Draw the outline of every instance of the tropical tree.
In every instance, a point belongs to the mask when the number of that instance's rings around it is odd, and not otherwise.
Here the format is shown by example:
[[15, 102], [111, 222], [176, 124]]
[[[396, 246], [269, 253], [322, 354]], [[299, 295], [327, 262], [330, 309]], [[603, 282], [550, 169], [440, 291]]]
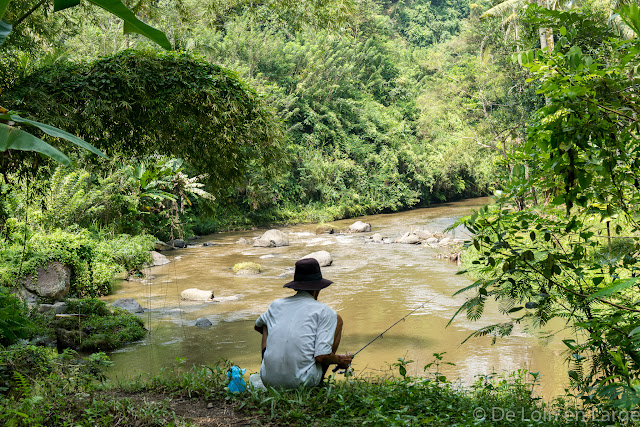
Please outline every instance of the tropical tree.
[[[11, 111], [0, 106], [0, 151], [6, 156], [8, 150], [32, 151], [48, 156], [61, 163], [68, 164], [70, 160], [60, 151], [36, 136], [16, 126], [34, 127], [48, 135], [66, 140], [100, 156], [105, 157], [104, 153], [74, 135], [49, 125], [32, 120], [23, 118], [15, 111]], [[119, 0], [88, 0], [92, 3], [123, 19], [125, 23], [124, 28], [125, 33], [139, 33], [157, 43], [165, 49], [171, 49], [171, 46], [164, 33], [149, 26], [141, 21]], [[14, 29], [20, 25], [39, 8], [45, 4], [44, 0], [40, 1], [28, 10], [20, 12], [9, 8], [11, 0], [0, 0], [0, 46], [2, 46]], [[53, 5], [55, 12], [79, 5], [81, 0], [54, 0]], [[8, 23], [4, 19], [7, 13], [17, 17], [13, 24]]]
[[[576, 395], [587, 404], [606, 403], [629, 409], [637, 407], [640, 402], [640, 309], [638, 298], [640, 291], [640, 224], [636, 216], [640, 201], [640, 149], [637, 120], [639, 95], [636, 89], [640, 59], [640, 9], [634, 5], [621, 8], [621, 17], [637, 35], [633, 40], [613, 39], [606, 24], [597, 18], [589, 18], [577, 11], [544, 11], [545, 23], [561, 34], [555, 52], [522, 52], [516, 55], [530, 71], [547, 102], [536, 114], [528, 130], [527, 142], [517, 152], [519, 163], [495, 206], [485, 208], [463, 221], [474, 234], [473, 247], [477, 257], [471, 267], [480, 279], [460, 292], [473, 293], [456, 314], [465, 312], [470, 319], [479, 319], [489, 298], [498, 300], [502, 311], [510, 317], [504, 322], [480, 328], [473, 336], [507, 336], [518, 323], [535, 328], [549, 325], [550, 319], [561, 318], [571, 329], [571, 335], [564, 340], [571, 365], [569, 376], [577, 391]], [[531, 199], [529, 191], [533, 186], [550, 192], [549, 208], [513, 209], [519, 197]], [[526, 176], [524, 163], [541, 165]], [[601, 35], [595, 43], [593, 36]]]

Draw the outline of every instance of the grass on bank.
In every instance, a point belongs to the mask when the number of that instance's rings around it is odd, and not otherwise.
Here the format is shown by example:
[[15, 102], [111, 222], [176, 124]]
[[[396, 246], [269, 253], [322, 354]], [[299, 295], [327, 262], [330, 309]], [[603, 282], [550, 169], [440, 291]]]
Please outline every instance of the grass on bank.
[[229, 363], [185, 369], [179, 363], [155, 376], [143, 376], [118, 384], [97, 382], [104, 380], [101, 368], [105, 363], [104, 355], [83, 362], [68, 356], [54, 363], [51, 371], [36, 381], [21, 374], [11, 389], [2, 391], [0, 399], [0, 424], [17, 426], [52, 425], [94, 426], [129, 425], [151, 426], [192, 425], [193, 420], [176, 415], [170, 401], [184, 401], [202, 405], [206, 402], [232, 406], [240, 421], [260, 425], [400, 425], [584, 425], [562, 417], [554, 418], [551, 414], [567, 409], [568, 405], [558, 400], [551, 406], [532, 396], [533, 384], [525, 379], [523, 371], [501, 378], [480, 377], [473, 386], [465, 388], [447, 381], [437, 372], [425, 378], [406, 377], [406, 362], [400, 359], [395, 365], [401, 375], [341, 379], [329, 378], [324, 387], [286, 391], [270, 389], [266, 391], [249, 390], [239, 395], [230, 394], [227, 387]]

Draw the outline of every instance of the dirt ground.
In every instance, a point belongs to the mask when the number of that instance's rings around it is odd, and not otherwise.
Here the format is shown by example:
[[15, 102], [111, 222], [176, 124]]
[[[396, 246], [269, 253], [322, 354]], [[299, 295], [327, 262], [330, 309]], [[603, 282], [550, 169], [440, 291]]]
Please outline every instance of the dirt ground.
[[111, 395], [117, 398], [126, 398], [140, 402], [160, 402], [168, 400], [171, 408], [177, 415], [183, 418], [187, 421], [201, 427], [239, 426], [262, 425], [274, 425], [271, 423], [264, 423], [259, 416], [249, 416], [235, 411], [232, 405], [224, 401], [207, 401], [203, 399], [194, 399], [170, 397], [166, 395], [145, 393], [141, 395], [131, 393], [123, 393], [119, 392]]

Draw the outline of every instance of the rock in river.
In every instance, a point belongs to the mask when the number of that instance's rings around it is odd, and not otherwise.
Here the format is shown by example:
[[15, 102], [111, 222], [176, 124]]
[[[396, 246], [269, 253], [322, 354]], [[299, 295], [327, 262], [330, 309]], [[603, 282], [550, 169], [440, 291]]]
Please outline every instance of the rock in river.
[[365, 223], [361, 221], [357, 221], [349, 227], [349, 232], [370, 232], [371, 230], [371, 226], [369, 223]]
[[396, 243], [411, 244], [416, 244], [420, 243], [420, 238], [415, 234], [408, 232], [396, 241]]
[[328, 251], [318, 251], [309, 254], [303, 257], [304, 258], [315, 258], [318, 262], [321, 267], [327, 266], [331, 265], [333, 261], [332, 257]]
[[183, 300], [200, 301], [211, 301], [213, 298], [213, 294], [214, 294], [212, 290], [202, 290], [195, 288], [191, 288], [181, 291], [181, 297]]
[[251, 262], [240, 262], [242, 263], [235, 264], [232, 269], [236, 275], [252, 275], [261, 274], [262, 268], [259, 264]]
[[155, 251], [149, 251], [150, 254], [152, 258], [152, 261], [147, 264], [147, 265], [151, 267], [156, 266], [161, 266], [170, 263], [169, 259], [167, 257], [160, 253]]
[[202, 327], [208, 327], [212, 326], [212, 322], [208, 319], [203, 317], [202, 318], [198, 318], [195, 323], [195, 326]]
[[110, 305], [113, 307], [124, 309], [132, 313], [140, 313], [144, 312], [143, 307], [136, 301], [132, 298], [123, 298], [115, 301]]
[[266, 232], [259, 238], [254, 242], [253, 246], [258, 247], [274, 247], [289, 246], [289, 239], [287, 235], [283, 232], [277, 229], [273, 229]]

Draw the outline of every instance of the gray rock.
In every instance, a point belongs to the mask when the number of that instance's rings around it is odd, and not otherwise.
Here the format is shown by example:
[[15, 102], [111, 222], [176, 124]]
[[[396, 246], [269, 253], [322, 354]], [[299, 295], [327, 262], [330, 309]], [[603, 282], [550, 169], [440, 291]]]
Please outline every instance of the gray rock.
[[39, 313], [45, 313], [50, 311], [53, 310], [53, 304], [41, 304], [37, 305], [30, 305], [30, 307], [33, 311], [34, 308], [38, 310], [36, 311]]
[[333, 226], [327, 225], [321, 225], [316, 228], [315, 233], [316, 235], [325, 234], [334, 234], [336, 230]]
[[445, 246], [450, 244], [451, 242], [451, 238], [449, 237], [445, 237], [439, 241], [439, 245], [441, 246]]
[[32, 274], [25, 277], [20, 281], [25, 289], [39, 297], [55, 300], [59, 300], [63, 298], [69, 293], [70, 286], [71, 268], [57, 261], [49, 261], [46, 265], [38, 268], [35, 279]]
[[31, 345], [45, 347], [57, 347], [57, 341], [55, 338], [46, 336], [38, 336], [33, 339], [28, 343]]
[[407, 244], [416, 244], [420, 243], [420, 239], [417, 235], [408, 232], [404, 235], [398, 239], [397, 238], [396, 243]]
[[434, 237], [431, 237], [425, 240], [425, 242], [429, 244], [437, 244], [438, 242], [438, 238]]
[[204, 247], [215, 246], [219, 246], [218, 245], [217, 243], [210, 242], [206, 242], [201, 245]]
[[357, 221], [349, 227], [349, 232], [370, 232], [371, 230], [371, 226], [369, 223], [365, 223], [361, 221]]
[[23, 287], [18, 288], [20, 289], [15, 289], [11, 292], [14, 294], [27, 304], [35, 306], [38, 302], [38, 298], [36, 294], [30, 292], [26, 289]]
[[383, 239], [382, 235], [379, 233], [375, 233], [371, 238], [372, 242], [377, 243], [383, 243], [384, 240]]
[[54, 304], [29, 304], [29, 308], [32, 310], [36, 309], [38, 313], [43, 313], [52, 312], [56, 314], [61, 314], [65, 312], [67, 305], [65, 302], [57, 302]]
[[155, 251], [149, 251], [150, 256], [151, 254], [152, 261], [146, 265], [153, 267], [154, 266], [158, 266], [165, 265], [171, 262], [169, 260], [166, 256]]
[[158, 240], [155, 244], [155, 250], [158, 251], [166, 251], [173, 250], [176, 249], [172, 246], [166, 243], [159, 241]]
[[304, 258], [313, 258], [317, 260], [319, 265], [322, 267], [331, 265], [333, 261], [332, 257], [328, 251], [318, 251], [309, 254], [303, 257]]
[[235, 274], [240, 276], [255, 275], [262, 273], [262, 268], [259, 264], [251, 262], [244, 262], [234, 265], [233, 270]]
[[184, 240], [180, 239], [175, 239], [168, 242], [166, 242], [175, 248], [185, 248], [187, 247], [187, 243]]
[[240, 238], [234, 243], [238, 244], [242, 244], [246, 245], [251, 244], [251, 242], [245, 238]]
[[272, 229], [264, 233], [261, 237], [254, 241], [253, 247], [274, 247], [289, 246], [289, 239], [287, 235], [281, 231], [276, 229]]
[[191, 288], [181, 291], [181, 297], [183, 300], [198, 301], [212, 301], [214, 294], [212, 290], [202, 290], [195, 288]]
[[136, 301], [132, 298], [124, 298], [114, 301], [110, 306], [113, 307], [124, 309], [132, 313], [140, 313], [144, 312], [143, 307]]
[[209, 327], [213, 325], [211, 321], [209, 319], [202, 317], [203, 318], [198, 318], [195, 323], [195, 326], [202, 327]]
[[65, 302], [57, 302], [53, 304], [53, 307], [52, 307], [56, 314], [61, 314], [66, 312], [67, 307], [67, 303]]
[[427, 230], [416, 230], [412, 232], [421, 240], [425, 240], [433, 236], [433, 233], [432, 233]]

